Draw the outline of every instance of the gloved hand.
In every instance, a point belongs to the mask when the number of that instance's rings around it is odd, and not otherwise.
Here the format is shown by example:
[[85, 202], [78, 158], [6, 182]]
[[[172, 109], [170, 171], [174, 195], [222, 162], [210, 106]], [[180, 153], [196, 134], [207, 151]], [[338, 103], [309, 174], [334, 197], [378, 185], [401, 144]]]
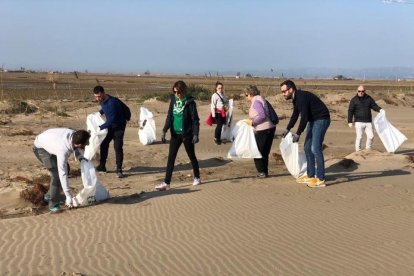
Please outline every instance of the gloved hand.
[[249, 125], [250, 126], [252, 126], [253, 122], [251, 119], [245, 119], [245, 121], [244, 119], [245, 123]]
[[348, 123], [349, 128], [352, 128], [353, 124], [352, 123]]
[[198, 135], [194, 135], [192, 141], [193, 144], [195, 144], [199, 142], [199, 140]]
[[89, 160], [85, 158], [84, 158], [82, 155], [79, 159], [80, 164], [82, 161], [83, 160], [87, 162], [89, 161]]
[[72, 197], [70, 196], [66, 196], [65, 206], [69, 208], [70, 209], [74, 207], [73, 204]]
[[297, 143], [299, 141], [300, 135], [296, 134], [292, 134], [292, 141], [293, 143]]
[[282, 138], [285, 138], [286, 136], [289, 132], [288, 128], [287, 130], [286, 128], [282, 133]]
[[161, 137], [161, 139], [162, 143], [166, 143], [166, 132], [162, 132]]
[[138, 128], [143, 129], [145, 127], [147, 120], [145, 120], [140, 124], [142, 125]]
[[381, 114], [385, 115], [385, 111], [386, 110], [382, 109], [380, 110], [380, 114]]

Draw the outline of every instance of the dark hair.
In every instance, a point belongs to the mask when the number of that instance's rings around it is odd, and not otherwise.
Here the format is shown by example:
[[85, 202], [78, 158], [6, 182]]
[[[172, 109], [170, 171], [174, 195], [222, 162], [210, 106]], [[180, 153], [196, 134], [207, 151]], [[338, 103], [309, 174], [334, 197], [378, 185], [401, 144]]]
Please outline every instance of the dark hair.
[[181, 95], [185, 96], [187, 93], [187, 86], [184, 81], [180, 80], [176, 82], [175, 82], [172, 88], [173, 95], [174, 93], [175, 95], [174, 89], [178, 90], [179, 91]]
[[73, 144], [77, 144], [86, 145], [90, 137], [91, 136], [89, 132], [85, 130], [78, 130], [74, 132], [72, 138], [72, 142]]
[[93, 90], [94, 94], [105, 93], [104, 88], [102, 86], [98, 85], [99, 86], [95, 86]]
[[286, 85], [287, 89], [294, 88], [292, 89], [296, 91], [297, 90], [296, 87], [295, 83], [293, 81], [289, 80], [287, 80], [283, 81], [280, 85], [280, 87], [283, 87], [281, 86]]
[[218, 88], [216, 87], [220, 85], [225, 86], [219, 81], [217, 81], [215, 85], [215, 88]]
[[250, 85], [244, 89], [244, 93], [247, 95], [256, 96], [256, 95], [260, 95], [260, 91], [258, 89], [255, 85]]

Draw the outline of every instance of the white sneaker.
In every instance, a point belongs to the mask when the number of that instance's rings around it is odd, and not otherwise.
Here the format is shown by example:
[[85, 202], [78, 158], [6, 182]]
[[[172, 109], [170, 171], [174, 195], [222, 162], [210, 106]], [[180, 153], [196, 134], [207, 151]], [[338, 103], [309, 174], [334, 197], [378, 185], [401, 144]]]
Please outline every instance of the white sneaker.
[[195, 179], [194, 177], [193, 184], [194, 186], [197, 185], [201, 184], [201, 179], [196, 177]]
[[156, 190], [159, 191], [166, 191], [170, 189], [170, 184], [168, 184], [164, 182], [162, 182], [162, 183], [156, 186], [155, 187]]

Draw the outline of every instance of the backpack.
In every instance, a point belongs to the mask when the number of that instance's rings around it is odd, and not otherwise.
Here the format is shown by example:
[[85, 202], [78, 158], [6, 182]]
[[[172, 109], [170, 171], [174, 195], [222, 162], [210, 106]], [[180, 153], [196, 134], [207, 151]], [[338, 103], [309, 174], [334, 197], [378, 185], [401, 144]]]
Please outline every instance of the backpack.
[[276, 125], [279, 123], [279, 119], [277, 114], [275, 110], [271, 104], [266, 100], [265, 100], [268, 107], [269, 113], [269, 118], [272, 123]]
[[124, 116], [126, 120], [126, 121], [130, 121], [131, 117], [131, 112], [129, 108], [124, 102], [119, 99], [118, 100], [120, 103]]

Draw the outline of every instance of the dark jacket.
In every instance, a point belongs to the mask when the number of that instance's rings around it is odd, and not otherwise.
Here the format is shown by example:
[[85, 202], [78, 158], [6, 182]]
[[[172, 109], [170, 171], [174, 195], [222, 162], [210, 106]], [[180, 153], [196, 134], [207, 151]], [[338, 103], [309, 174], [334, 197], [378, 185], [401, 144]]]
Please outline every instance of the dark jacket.
[[[192, 96], [187, 96], [187, 98], [183, 112], [183, 137], [188, 139], [192, 139], [194, 135], [199, 135], [199, 126], [200, 126], [198, 113], [197, 111], [196, 104]], [[175, 101], [175, 97], [176, 96], [172, 95], [170, 101], [169, 109], [167, 115], [164, 127], [163, 126], [163, 131], [165, 134], [169, 128], [172, 136], [175, 137], [178, 135], [174, 132], [173, 126], [172, 128], [173, 122], [173, 109]]]
[[290, 130], [295, 124], [300, 113], [301, 118], [297, 133], [299, 136], [304, 131], [308, 122], [312, 122], [318, 120], [326, 119], [330, 119], [330, 114], [328, 109], [324, 103], [317, 96], [312, 93], [307, 91], [297, 90], [294, 95], [293, 104], [294, 109], [290, 120], [287, 127], [287, 130]]
[[372, 118], [371, 109], [375, 110], [375, 111], [379, 112], [381, 109], [369, 95], [365, 94], [361, 97], [356, 96], [351, 99], [348, 110], [348, 123], [352, 123], [353, 116], [355, 118], [355, 122], [372, 122]]
[[125, 128], [127, 121], [122, 103], [119, 99], [108, 94], [108, 98], [102, 102], [101, 103], [101, 107], [100, 114], [104, 114], [106, 118], [106, 122], [100, 126], [100, 129], [113, 128], [113, 129], [118, 128]]

